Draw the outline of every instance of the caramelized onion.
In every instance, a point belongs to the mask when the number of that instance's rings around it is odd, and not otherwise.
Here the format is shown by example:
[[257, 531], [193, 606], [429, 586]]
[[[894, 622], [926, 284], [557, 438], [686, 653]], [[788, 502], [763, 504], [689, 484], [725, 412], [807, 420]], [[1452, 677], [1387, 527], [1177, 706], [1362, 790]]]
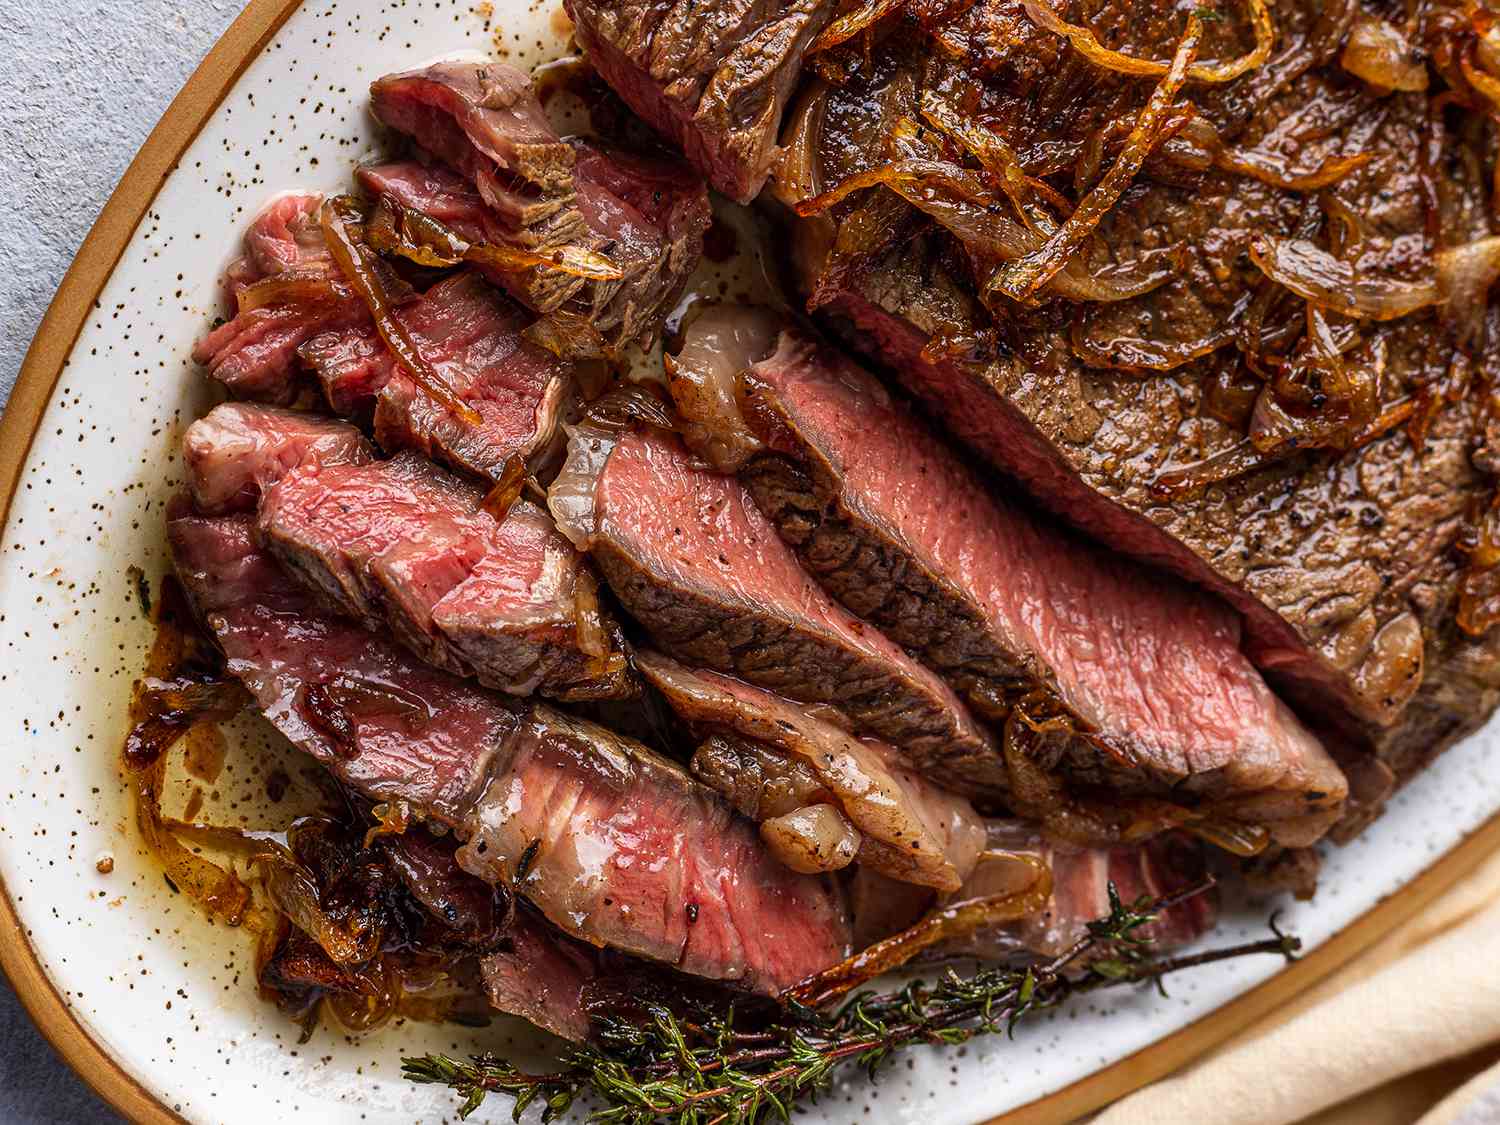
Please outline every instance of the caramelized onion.
[[803, 874], [819, 874], [847, 868], [856, 858], [862, 841], [861, 833], [835, 804], [817, 803], [763, 820], [759, 827], [761, 837], [778, 860], [793, 871]]
[[591, 659], [591, 672], [597, 677], [605, 676], [622, 658], [614, 652], [600, 603], [598, 583], [591, 569], [582, 566], [577, 574], [574, 593], [576, 642], [579, 650]]
[[501, 524], [505, 521], [514, 505], [520, 498], [525, 488], [528, 472], [524, 459], [518, 454], [513, 454], [508, 457], [497, 481], [481, 502], [480, 508]]
[[808, 49], [807, 54], [814, 55], [841, 45], [903, 6], [906, 0], [864, 0], [859, 6], [833, 19], [816, 38]]
[[1130, 336], [1111, 331], [1106, 344], [1101, 346], [1088, 338], [1089, 321], [1082, 316], [1074, 319], [1070, 337], [1072, 350], [1077, 357], [1089, 366], [1124, 371], [1170, 371], [1211, 353], [1232, 342], [1235, 335], [1233, 328], [1221, 327], [1212, 329], [1199, 338], [1185, 341], [1166, 341], [1149, 332]]
[[1250, 259], [1266, 276], [1308, 300], [1342, 315], [1380, 320], [1396, 319], [1438, 302], [1440, 295], [1436, 276], [1415, 282], [1358, 277], [1353, 263], [1339, 259], [1309, 240], [1260, 233], [1250, 243]]
[[369, 849], [379, 838], [404, 835], [410, 828], [412, 821], [412, 810], [408, 801], [399, 798], [395, 801], [378, 803], [371, 810], [371, 815], [376, 823], [366, 831], [363, 840], [363, 847]]
[[1475, 65], [1466, 54], [1460, 58], [1460, 66], [1463, 77], [1470, 87], [1487, 102], [1491, 113], [1500, 113], [1500, 80], [1483, 69]]
[[567, 245], [554, 248], [543, 254], [486, 242], [470, 243], [444, 223], [420, 211], [407, 207], [387, 194], [379, 199], [366, 231], [367, 243], [377, 252], [402, 256], [419, 265], [437, 268], [453, 267], [465, 262], [494, 269], [500, 272], [518, 272], [531, 269], [558, 272], [592, 280], [615, 281], [625, 276], [619, 267], [599, 254], [580, 246]]
[[252, 906], [252, 896], [249, 888], [232, 869], [221, 867], [184, 846], [162, 814], [161, 799], [164, 782], [164, 758], [135, 776], [136, 821], [146, 847], [161, 866], [170, 885], [200, 906], [210, 918], [231, 926], [243, 924]]
[[1195, 463], [1162, 472], [1148, 485], [1152, 495], [1161, 500], [1171, 500], [1193, 495], [1211, 485], [1229, 480], [1274, 463], [1276, 459], [1256, 449], [1249, 439], [1245, 438], [1217, 454]]
[[965, 900], [939, 907], [907, 930], [873, 945], [841, 963], [798, 983], [782, 994], [782, 1000], [813, 1008], [826, 1006], [881, 975], [900, 968], [922, 952], [943, 941], [966, 938], [980, 930], [1029, 917], [1045, 909], [1052, 893], [1051, 868], [1035, 854], [988, 852], [985, 860], [997, 862], [1004, 856], [1027, 876], [1019, 889], [1006, 894]]
[[[1037, 231], [996, 212], [989, 190], [975, 172], [950, 163], [923, 159], [898, 160], [853, 176], [811, 200], [797, 204], [797, 213], [806, 216], [819, 213], [857, 191], [884, 185], [954, 234], [970, 252], [982, 259], [1011, 263], [1045, 247], [1047, 239]], [[1124, 300], [1143, 295], [1166, 283], [1173, 275], [1172, 269], [1161, 266], [1158, 254], [1148, 255], [1133, 263], [1090, 274], [1080, 263], [1065, 260], [1047, 281], [1052, 292], [1071, 300], [1106, 302]]]
[[[1190, 14], [1172, 63], [1141, 112], [1114, 164], [1045, 244], [995, 273], [983, 286], [986, 297], [1000, 293], [1019, 303], [1027, 300], [1061, 271], [1133, 180], [1149, 152], [1162, 140], [1162, 123], [1183, 84], [1201, 39], [1202, 25], [1197, 14]], [[1028, 10], [1041, 4], [1041, 0], [1025, 0]]]
[[1260, 234], [1250, 244], [1250, 258], [1266, 276], [1312, 302], [1342, 315], [1380, 320], [1396, 319], [1432, 305], [1447, 304], [1449, 319], [1469, 327], [1466, 334], [1472, 334], [1485, 307], [1488, 290], [1500, 274], [1500, 236], [1492, 236], [1441, 250], [1435, 256], [1435, 268], [1431, 276], [1415, 281], [1361, 278], [1349, 261], [1342, 260], [1308, 240]]
[[263, 307], [286, 304], [306, 305], [311, 304], [335, 304], [349, 296], [337, 288], [329, 277], [322, 273], [299, 273], [292, 272], [264, 278], [240, 289], [236, 298], [238, 313], [244, 315]]
[[921, 113], [928, 122], [964, 147], [996, 181], [1009, 199], [1019, 218], [1041, 234], [1050, 234], [1053, 224], [1046, 220], [1045, 229], [1040, 229], [1037, 209], [1030, 206], [1030, 186], [1019, 158], [1010, 145], [993, 130], [986, 129], [958, 112], [945, 100], [929, 89], [922, 92]]
[[1285, 158], [1279, 155], [1251, 149], [1226, 149], [1214, 156], [1214, 162], [1220, 169], [1255, 178], [1271, 186], [1287, 190], [1304, 192], [1321, 190], [1338, 182], [1354, 171], [1368, 164], [1374, 158], [1371, 152], [1326, 158], [1317, 168], [1307, 171], [1296, 171], [1289, 168]]
[[441, 376], [422, 355], [417, 343], [395, 315], [395, 303], [379, 268], [379, 261], [370, 248], [357, 241], [350, 227], [350, 220], [356, 217], [357, 202], [345, 196], [323, 203], [320, 220], [330, 254], [348, 283], [369, 309], [381, 338], [414, 383], [436, 401], [466, 423], [476, 426], [482, 422], [481, 416], [454, 393]]
[[1261, 854], [1270, 843], [1270, 832], [1265, 826], [1206, 819], [1185, 822], [1185, 830], [1227, 853], [1244, 858]]
[[[1088, 27], [1066, 23], [1047, 0], [1021, 0], [1022, 7], [1037, 26], [1065, 38], [1087, 59], [1104, 69], [1140, 77], [1155, 77], [1169, 75], [1177, 64], [1140, 59], [1105, 47]], [[1207, 62], [1189, 66], [1186, 75], [1187, 79], [1208, 83], [1229, 82], [1264, 64], [1270, 56], [1275, 39], [1275, 27], [1265, 0], [1249, 0], [1248, 7], [1256, 41], [1255, 47], [1242, 57], [1224, 62]]]
[[1470, 344], [1475, 342], [1482, 327], [1488, 302], [1488, 292], [1500, 274], [1500, 236], [1492, 236], [1441, 250], [1436, 254], [1438, 282], [1444, 303], [1446, 320], [1457, 327], [1461, 343]]
[[622, 385], [612, 389], [590, 404], [585, 417], [586, 424], [602, 430], [618, 432], [630, 429], [637, 423], [668, 431], [675, 429], [676, 421], [669, 407], [642, 386]]
[[556, 309], [527, 327], [523, 333], [527, 340], [563, 359], [570, 360], [594, 359], [605, 355], [608, 351], [603, 337], [588, 314], [566, 309]]
[[1422, 54], [1414, 49], [1401, 30], [1386, 20], [1371, 16], [1360, 16], [1352, 26], [1340, 59], [1343, 68], [1370, 85], [1382, 90], [1422, 91], [1428, 88], [1428, 72]]
[[1500, 494], [1496, 494], [1474, 520], [1467, 534], [1468, 565], [1460, 585], [1457, 621], [1463, 631], [1473, 637], [1481, 637], [1500, 622]]

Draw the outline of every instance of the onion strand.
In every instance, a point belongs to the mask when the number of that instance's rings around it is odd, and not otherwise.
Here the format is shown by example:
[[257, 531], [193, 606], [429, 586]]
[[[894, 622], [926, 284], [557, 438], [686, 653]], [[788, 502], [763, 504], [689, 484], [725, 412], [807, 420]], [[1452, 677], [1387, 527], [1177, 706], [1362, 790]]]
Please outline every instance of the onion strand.
[[1061, 271], [1135, 177], [1148, 155], [1162, 139], [1162, 123], [1181, 89], [1201, 41], [1202, 23], [1196, 13], [1191, 13], [1169, 70], [1153, 91], [1114, 164], [1075, 209], [1072, 215], [1048, 238], [1045, 244], [995, 273], [984, 286], [985, 295], [1002, 294], [1020, 303], [1028, 300]]
[[[1161, 77], [1170, 74], [1176, 64], [1138, 58], [1105, 47], [1090, 28], [1065, 22], [1047, 0], [1022, 0], [1022, 7], [1037, 26], [1067, 39], [1078, 51], [1092, 62], [1106, 69], [1138, 77]], [[1252, 50], [1239, 58], [1223, 62], [1209, 62], [1191, 65], [1187, 72], [1186, 79], [1208, 83], [1227, 83], [1261, 66], [1269, 59], [1275, 40], [1275, 26], [1265, 0], [1249, 0], [1248, 8], [1256, 42]]]

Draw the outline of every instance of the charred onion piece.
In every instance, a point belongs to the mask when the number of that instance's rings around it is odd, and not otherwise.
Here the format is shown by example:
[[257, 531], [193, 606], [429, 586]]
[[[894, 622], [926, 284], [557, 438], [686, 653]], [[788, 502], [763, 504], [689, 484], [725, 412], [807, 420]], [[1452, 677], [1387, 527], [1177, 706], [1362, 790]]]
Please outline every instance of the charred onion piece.
[[271, 902], [293, 925], [313, 938], [333, 962], [341, 966], [359, 966], [373, 959], [380, 950], [385, 931], [382, 921], [375, 912], [350, 911], [344, 919], [336, 918], [325, 908], [318, 885], [311, 872], [289, 851], [278, 846], [259, 855], [253, 862], [259, 872]]
[[347, 196], [325, 201], [320, 212], [320, 222], [331, 256], [348, 283], [369, 309], [381, 338], [414, 383], [436, 401], [469, 425], [481, 425], [482, 417], [470, 406], [458, 397], [421, 353], [415, 341], [396, 316], [394, 302], [379, 271], [379, 262], [373, 251], [355, 238], [349, 224], [358, 217], [358, 202]]
[[[1169, 75], [1176, 66], [1176, 59], [1171, 63], [1140, 59], [1105, 47], [1088, 27], [1066, 23], [1047, 0], [1021, 0], [1022, 6], [1034, 23], [1044, 29], [1066, 38], [1085, 57], [1102, 68], [1138, 77], [1155, 77]], [[1187, 79], [1208, 83], [1229, 82], [1262, 65], [1268, 60], [1275, 40], [1275, 27], [1265, 0], [1249, 0], [1248, 9], [1256, 40], [1253, 50], [1237, 59], [1224, 62], [1208, 62], [1189, 66], [1186, 75]]]
[[[906, 931], [879, 942], [835, 966], [807, 978], [782, 994], [782, 1000], [813, 1008], [824, 1007], [883, 974], [897, 970], [925, 950], [945, 940], [966, 937], [984, 928], [1023, 919], [1044, 909], [1052, 893], [1051, 869], [1037, 856], [1020, 853], [1006, 853], [1015, 864], [1030, 868], [1031, 879], [1022, 889], [999, 895], [965, 900], [938, 907]], [[991, 852], [988, 858], [998, 858], [998, 853]]]
[[[985, 295], [1001, 294], [1023, 303], [1062, 271], [1079, 248], [1133, 180], [1149, 153], [1162, 141], [1162, 125], [1183, 84], [1201, 40], [1202, 22], [1195, 12], [1188, 17], [1187, 26], [1170, 67], [1149, 98], [1116, 161], [1063, 224], [1047, 240], [1044, 245], [995, 273], [985, 285]], [[1026, 0], [1028, 9], [1040, 0]]]

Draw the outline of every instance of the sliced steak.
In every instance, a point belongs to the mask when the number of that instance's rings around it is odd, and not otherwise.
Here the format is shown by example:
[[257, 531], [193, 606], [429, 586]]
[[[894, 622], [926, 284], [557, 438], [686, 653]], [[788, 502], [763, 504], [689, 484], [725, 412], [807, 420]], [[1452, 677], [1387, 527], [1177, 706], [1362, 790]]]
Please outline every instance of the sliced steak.
[[1240, 652], [1240, 619], [1222, 602], [1094, 547], [1009, 502], [973, 472], [875, 378], [835, 350], [794, 328], [775, 332], [758, 312], [723, 305], [696, 320], [672, 369], [673, 394], [707, 437], [707, 455], [735, 448], [742, 479], [806, 567], [830, 593], [948, 679], [980, 713], [1003, 723], [1018, 706], [1034, 717], [1069, 715], [1081, 737], [1070, 757], [1094, 758], [1113, 774], [1133, 774], [1130, 789], [1168, 796], [1210, 817], [1262, 816], [1277, 841], [1298, 847], [1313, 842], [1337, 817], [1348, 786], [1338, 768]]
[[483, 958], [481, 966], [486, 992], [496, 1009], [520, 1017], [564, 1039], [580, 1043], [589, 1037], [591, 1022], [586, 1000], [589, 988], [601, 971], [597, 951], [556, 931], [525, 911], [518, 912], [501, 949]]
[[388, 450], [413, 449], [455, 468], [491, 480], [499, 480], [514, 456], [542, 465], [555, 448], [559, 421], [573, 386], [568, 366], [521, 335], [531, 319], [475, 272], [465, 270], [442, 281], [394, 313], [419, 351], [453, 393], [480, 416], [476, 425], [423, 392], [400, 366], [370, 324], [322, 334], [301, 345], [300, 355], [317, 376], [330, 405], [350, 417], [373, 418], [377, 440]]
[[839, 7], [833, 0], [710, 0], [709, 4], [674, 0], [637, 0], [612, 4], [599, 0], [566, 0], [566, 9], [575, 22], [575, 36], [595, 68], [634, 111], [678, 146], [721, 192], [744, 204], [756, 197], [770, 170], [783, 111], [797, 81], [805, 52]]
[[839, 894], [824, 880], [793, 874], [770, 856], [754, 829], [682, 770], [641, 745], [542, 706], [520, 707], [418, 662], [378, 635], [318, 613], [310, 597], [255, 545], [249, 517], [187, 517], [172, 519], [169, 536], [183, 587], [225, 651], [229, 671], [244, 682], [275, 727], [347, 784], [378, 800], [407, 800], [421, 817], [449, 826], [466, 843], [458, 855], [466, 871], [522, 893], [554, 925], [588, 944], [612, 946], [701, 976], [770, 995], [847, 954], [848, 928]]
[[527, 502], [517, 502], [489, 539], [486, 551], [464, 578], [431, 606], [432, 623], [451, 648], [487, 685], [525, 696], [535, 691], [569, 701], [630, 698], [637, 693], [626, 667], [623, 638], [613, 618], [599, 607], [598, 581], [585, 557], [558, 531], [549, 513]]
[[315, 377], [333, 411], [341, 416], [366, 421], [372, 418], [376, 397], [397, 370], [396, 360], [381, 338], [373, 322], [334, 331], [322, 332], [300, 345], [297, 350], [298, 358]]
[[[1053, 892], [1047, 909], [1017, 925], [1012, 935], [978, 935], [964, 951], [989, 958], [1002, 953], [1009, 939], [1018, 940], [1024, 949], [1045, 956], [1058, 956], [1086, 936], [1087, 923], [1109, 915], [1111, 886], [1124, 904], [1185, 890], [1205, 879], [1204, 851], [1194, 840], [1172, 833], [1140, 846], [1082, 850], [1052, 847], [1040, 841], [1029, 827], [1013, 822], [990, 822], [990, 850], [997, 852], [1040, 852], [1053, 872]], [[1162, 912], [1156, 920], [1138, 933], [1165, 948], [1184, 945], [1212, 929], [1217, 915], [1216, 896], [1207, 892]], [[1005, 891], [1004, 885], [992, 886], [992, 878], [1005, 879], [1001, 864], [987, 870], [983, 863], [961, 893], [966, 897]]]
[[846, 712], [861, 729], [898, 747], [914, 769], [963, 791], [993, 797], [1005, 792], [1005, 770], [992, 741], [948, 687], [872, 627], [853, 618], [815, 586], [738, 481], [702, 469], [676, 439], [655, 432], [616, 434], [580, 427], [571, 437], [568, 463], [551, 488], [549, 503], [563, 533], [592, 553], [621, 603], [668, 652], [803, 702], [831, 704]]
[[511, 745], [504, 770], [494, 769], [477, 805], [459, 862], [480, 877], [515, 882], [565, 933], [679, 967], [692, 975], [736, 981], [759, 991], [774, 992], [800, 979], [812, 962], [832, 963], [847, 940], [836, 896], [818, 879], [794, 875], [772, 858], [751, 826], [675, 765], [633, 742], [550, 710], [535, 708]]
[[[459, 581], [482, 556], [493, 524], [480, 509], [482, 490], [442, 471], [416, 454], [404, 453], [389, 461], [363, 466], [306, 465], [284, 476], [267, 493], [260, 508], [259, 531], [269, 550], [291, 571], [319, 591], [329, 605], [373, 628], [380, 628], [390, 618], [400, 639], [417, 645], [443, 664], [440, 642], [431, 641], [430, 610], [411, 615], [417, 599], [430, 603], [424, 587], [411, 588], [409, 600], [399, 585], [422, 560], [453, 560], [448, 575], [430, 574], [429, 581]], [[397, 570], [374, 566], [389, 552], [394, 551]]]
[[355, 427], [316, 415], [271, 407], [225, 403], [191, 425], [184, 438], [183, 455], [196, 508], [207, 515], [256, 509], [263, 491], [296, 466], [313, 457], [321, 464], [366, 464], [374, 458], [368, 442]]
[[565, 365], [521, 336], [527, 318], [475, 274], [466, 272], [439, 283], [400, 316], [423, 354], [453, 391], [483, 419], [473, 426], [419, 389], [398, 367], [377, 395], [374, 416], [376, 439], [388, 449], [414, 449], [454, 467], [493, 480], [500, 479], [513, 456], [532, 462], [544, 462], [552, 449], [565, 399], [573, 387]]
[[[1097, 228], [1097, 266], [1129, 267], [1149, 254], [1179, 254], [1167, 284], [1128, 300], [987, 311], [975, 301], [971, 266], [945, 233], [908, 240], [856, 269], [824, 270], [831, 232], [808, 228], [803, 261], [805, 290], [970, 447], [1022, 481], [1046, 504], [1111, 547], [1162, 565], [1226, 597], [1246, 618], [1247, 652], [1305, 717], [1369, 747], [1415, 697], [1453, 607], [1422, 594], [1443, 588], [1464, 513], [1488, 485], [1468, 457], [1476, 429], [1468, 368], [1441, 313], [1347, 326], [1350, 363], [1383, 355], [1378, 404], [1387, 409], [1429, 398], [1440, 407], [1422, 444], [1398, 430], [1344, 454], [1306, 451], [1175, 496], [1164, 489], [1164, 474], [1247, 459], [1247, 430], [1272, 397], [1239, 361], [1252, 297], [1275, 298], [1255, 349], [1294, 356], [1305, 302], [1273, 284], [1250, 260], [1251, 243], [1268, 235], [1333, 243], [1340, 228], [1307, 192], [1292, 192], [1208, 166], [1189, 172], [1164, 149]], [[1434, 245], [1460, 245], [1494, 233], [1473, 132], [1446, 128], [1435, 152], [1426, 96], [1370, 90], [1338, 68], [1292, 51], [1259, 72], [1193, 100], [1223, 140], [1287, 169], [1315, 170], [1332, 158], [1368, 160], [1337, 181], [1337, 200], [1361, 225], [1360, 270], [1382, 285], [1430, 272]], [[1036, 37], [1005, 37], [1005, 58], [977, 93], [991, 127], [1019, 153], [1029, 175], [1059, 178], [1095, 133], [1068, 118], [1074, 107], [1106, 101], [1052, 95], [1082, 63], [1070, 49], [1056, 67], [1021, 65]], [[1128, 5], [1107, 5], [1090, 23], [1129, 38], [1175, 32], [1181, 18], [1138, 18]], [[830, 188], [856, 168], [837, 145], [812, 143], [817, 166], [797, 194]], [[870, 108], [868, 93], [855, 84], [828, 92], [823, 128]], [[1291, 4], [1275, 14], [1286, 42], [1308, 40], [1313, 7]], [[1127, 88], [1092, 67], [1101, 91]]]
[[[1183, 891], [1202, 882], [1207, 872], [1200, 843], [1180, 833], [1163, 835], [1140, 845], [1080, 849], [1049, 844], [1030, 823], [1012, 820], [989, 820], [987, 851], [961, 890], [946, 901], [1011, 894], [1025, 889], [1031, 872], [1017, 857], [1045, 865], [1051, 872], [1052, 892], [1043, 910], [1019, 922], [984, 929], [966, 938], [945, 940], [932, 951], [937, 958], [974, 957], [991, 962], [1025, 956], [1050, 959], [1063, 954], [1088, 935], [1088, 924], [1110, 915], [1110, 885], [1125, 904]], [[912, 926], [934, 905], [931, 893], [862, 868], [851, 882], [850, 895], [857, 946], [865, 946]], [[1162, 911], [1155, 920], [1139, 932], [1162, 950], [1184, 945], [1211, 931], [1218, 915], [1217, 896], [1210, 891]]]
[[267, 494], [260, 509], [259, 532], [271, 552], [334, 607], [374, 629], [389, 626], [400, 640], [429, 663], [517, 695], [539, 693], [566, 699], [620, 698], [634, 694], [617, 626], [598, 606], [597, 584], [587, 564], [541, 509], [521, 501], [499, 522], [482, 508], [483, 492], [408, 452], [389, 461], [359, 466], [307, 464], [284, 476]]
[[886, 744], [858, 738], [807, 709], [726, 675], [689, 669], [655, 653], [639, 653], [635, 663], [650, 683], [664, 694], [675, 711], [703, 735], [725, 732], [753, 741], [747, 751], [737, 755], [733, 742], [718, 740], [694, 759], [694, 773], [727, 796], [739, 811], [762, 824], [762, 834], [775, 849], [779, 839], [797, 828], [796, 813], [811, 806], [833, 804], [858, 834], [857, 861], [894, 878], [955, 892], [972, 870], [984, 846], [983, 824], [968, 801], [924, 781], [902, 765], [898, 751]]
[[346, 783], [376, 800], [407, 800], [425, 818], [456, 826], [466, 816], [492, 757], [520, 725], [517, 714], [497, 698], [417, 661], [392, 642], [321, 611], [314, 597], [256, 545], [253, 522], [248, 516], [209, 518], [188, 515], [172, 520], [168, 529], [177, 573], [197, 612], [211, 628], [225, 654], [230, 673], [242, 680], [278, 730]]
[[504, 64], [454, 63], [382, 78], [371, 87], [373, 109], [382, 122], [409, 135], [472, 184], [478, 198], [440, 170], [413, 165], [387, 165], [362, 171], [363, 186], [448, 222], [467, 240], [501, 244], [545, 256], [575, 246], [604, 257], [621, 275], [614, 279], [588, 278], [560, 270], [530, 268], [516, 271], [491, 268], [491, 275], [527, 306], [543, 314], [566, 312], [586, 318], [610, 353], [636, 338], [654, 335], [700, 255], [710, 215], [704, 183], [679, 163], [607, 152], [587, 142], [565, 142], [552, 130], [526, 75]]
[[370, 323], [364, 304], [346, 288], [324, 244], [318, 218], [324, 197], [316, 194], [291, 194], [278, 197], [252, 222], [245, 237], [245, 254], [228, 268], [224, 289], [235, 315], [196, 343], [193, 358], [237, 398], [276, 403], [290, 403], [298, 389], [298, 348], [314, 336], [327, 331], [341, 331]]

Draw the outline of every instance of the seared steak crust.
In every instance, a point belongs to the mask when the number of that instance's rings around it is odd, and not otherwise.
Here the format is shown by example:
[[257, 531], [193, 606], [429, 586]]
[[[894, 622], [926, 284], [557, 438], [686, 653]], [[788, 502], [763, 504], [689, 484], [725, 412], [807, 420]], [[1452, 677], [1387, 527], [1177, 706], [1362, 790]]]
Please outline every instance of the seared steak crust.
[[783, 111], [800, 73], [804, 52], [839, 8], [835, 0], [633, 0], [624, 4], [601, 0], [566, 0], [566, 8], [576, 24], [575, 35], [592, 63], [633, 110], [675, 143], [719, 191], [745, 204], [757, 194], [770, 169]]

